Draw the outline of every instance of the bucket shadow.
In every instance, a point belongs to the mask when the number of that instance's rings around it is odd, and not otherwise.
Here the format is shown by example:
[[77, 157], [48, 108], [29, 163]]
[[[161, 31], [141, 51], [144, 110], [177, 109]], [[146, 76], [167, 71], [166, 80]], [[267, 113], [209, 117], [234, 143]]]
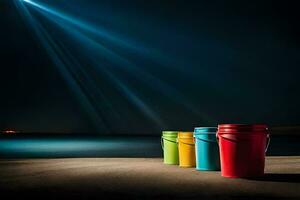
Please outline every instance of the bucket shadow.
[[261, 177], [251, 178], [249, 179], [252, 180], [262, 181], [273, 182], [281, 182], [296, 183], [300, 183], [300, 174], [296, 173], [295, 174], [289, 173], [266, 173], [265, 175]]

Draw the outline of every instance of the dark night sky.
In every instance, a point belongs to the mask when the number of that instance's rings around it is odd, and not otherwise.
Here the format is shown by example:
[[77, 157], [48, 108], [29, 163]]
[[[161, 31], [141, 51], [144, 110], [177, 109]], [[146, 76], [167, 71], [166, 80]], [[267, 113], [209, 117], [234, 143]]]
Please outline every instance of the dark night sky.
[[[196, 110], [214, 120], [206, 121], [183, 107], [181, 102], [172, 102], [142, 84], [137, 84], [130, 74], [121, 74], [122, 78], [135, 90], [164, 121], [166, 125], [162, 127], [155, 126], [152, 121], [131, 103], [124, 99], [101, 73], [97, 75], [101, 80], [96, 87], [103, 88], [105, 94], [111, 98], [115, 107], [121, 114], [119, 120], [109, 121], [110, 133], [127, 133], [131, 134], [148, 133], [158, 134], [160, 129], [191, 129], [195, 126], [228, 122], [235, 123], [265, 123], [278, 126], [285, 125], [298, 125], [300, 113], [299, 76], [300, 53], [299, 26], [297, 6], [286, 2], [277, 3], [273, 1], [186, 1], [180, 0], [133, 1], [110, 0], [96, 1], [88, 0], [46, 1], [38, 0], [51, 6], [93, 23], [100, 23], [108, 29], [116, 31], [141, 43], [148, 48], [156, 49], [172, 59], [162, 66], [153, 66], [155, 62], [140, 59], [136, 54], [123, 54], [134, 60], [139, 66], [175, 88], [193, 104]], [[0, 129], [13, 128], [25, 131], [48, 132], [98, 132], [97, 125], [72, 92], [43, 47], [19, 14], [11, 0], [1, 0], [0, 5], [1, 38], [0, 89], [1, 93], [0, 108]], [[40, 15], [34, 14], [40, 21], [57, 35], [56, 40], [68, 40], [63, 34]]]

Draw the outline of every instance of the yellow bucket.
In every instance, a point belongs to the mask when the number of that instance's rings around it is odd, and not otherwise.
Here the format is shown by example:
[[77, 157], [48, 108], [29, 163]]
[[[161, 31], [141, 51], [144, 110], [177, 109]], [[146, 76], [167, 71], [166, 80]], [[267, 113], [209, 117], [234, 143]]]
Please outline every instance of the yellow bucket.
[[193, 132], [178, 132], [178, 139], [177, 137], [179, 156], [179, 166], [182, 167], [194, 167], [196, 166], [195, 151], [195, 145], [194, 141]]

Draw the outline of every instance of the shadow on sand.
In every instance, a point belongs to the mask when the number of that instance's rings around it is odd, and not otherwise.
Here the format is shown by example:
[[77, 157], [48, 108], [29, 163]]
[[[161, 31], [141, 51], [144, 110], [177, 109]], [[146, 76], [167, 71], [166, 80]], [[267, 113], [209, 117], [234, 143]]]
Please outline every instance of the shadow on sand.
[[298, 173], [267, 173], [262, 177], [250, 178], [250, 180], [264, 181], [275, 182], [283, 182], [296, 183], [300, 183], [300, 174]]

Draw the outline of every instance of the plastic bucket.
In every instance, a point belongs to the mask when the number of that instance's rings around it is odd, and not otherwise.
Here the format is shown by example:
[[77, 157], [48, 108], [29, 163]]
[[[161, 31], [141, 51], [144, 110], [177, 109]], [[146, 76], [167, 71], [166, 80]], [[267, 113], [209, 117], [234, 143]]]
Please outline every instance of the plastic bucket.
[[178, 132], [176, 131], [164, 131], [162, 132], [161, 143], [163, 151], [164, 162], [165, 164], [169, 164], [178, 165], [179, 163], [178, 153], [177, 138]]
[[178, 132], [178, 142], [179, 160], [179, 166], [182, 167], [195, 167], [195, 147], [193, 135], [193, 132]]
[[222, 176], [227, 177], [237, 178], [248, 177], [258, 177], [264, 175], [265, 157], [265, 153], [267, 150], [270, 140], [268, 129], [266, 125], [254, 125], [232, 124], [223, 124], [218, 126], [218, 130], [217, 135], [219, 141], [221, 164], [221, 172]]
[[215, 127], [198, 127], [194, 129], [195, 146], [196, 160], [196, 169], [199, 170], [220, 170], [220, 164], [219, 149], [216, 137], [217, 128]]

